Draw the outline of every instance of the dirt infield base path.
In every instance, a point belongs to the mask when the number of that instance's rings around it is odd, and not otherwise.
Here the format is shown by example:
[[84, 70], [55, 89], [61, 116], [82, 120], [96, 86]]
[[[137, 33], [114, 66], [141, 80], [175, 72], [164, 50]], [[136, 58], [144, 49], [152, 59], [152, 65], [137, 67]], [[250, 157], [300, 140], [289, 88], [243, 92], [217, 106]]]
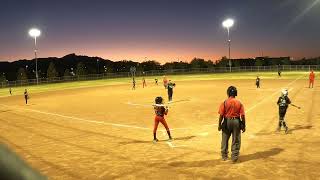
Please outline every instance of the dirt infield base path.
[[[166, 134], [160, 124], [158, 134], [160, 142], [152, 143], [153, 112], [151, 104], [156, 96], [160, 95], [166, 98], [166, 92], [162, 86], [149, 85], [143, 89], [139, 87], [134, 91], [127, 85], [120, 85], [64, 90], [31, 94], [30, 104], [25, 105], [22, 96], [16, 96], [1, 98], [0, 109], [0, 138], [2, 142], [7, 144], [30, 164], [51, 179], [232, 179], [318, 179], [320, 172], [318, 168], [320, 160], [320, 112], [319, 108], [320, 103], [319, 86], [312, 89], [306, 88], [306, 79], [299, 79], [273, 80], [263, 80], [261, 89], [256, 89], [252, 80], [177, 81], [177, 86], [174, 92], [174, 100], [178, 102], [171, 104], [167, 121], [172, 131], [174, 141], [168, 143]], [[221, 134], [217, 131], [218, 109], [220, 104], [226, 97], [226, 89], [230, 84], [234, 85], [239, 89], [238, 97], [244, 105], [247, 112], [247, 132], [242, 135], [242, 144], [239, 162], [233, 165], [230, 161], [220, 161], [220, 146]], [[292, 107], [288, 109], [286, 120], [290, 129], [287, 135], [282, 132], [275, 132], [278, 119], [278, 114], [276, 102], [282, 87], [289, 87], [289, 96], [295, 104], [302, 106], [301, 110]]]

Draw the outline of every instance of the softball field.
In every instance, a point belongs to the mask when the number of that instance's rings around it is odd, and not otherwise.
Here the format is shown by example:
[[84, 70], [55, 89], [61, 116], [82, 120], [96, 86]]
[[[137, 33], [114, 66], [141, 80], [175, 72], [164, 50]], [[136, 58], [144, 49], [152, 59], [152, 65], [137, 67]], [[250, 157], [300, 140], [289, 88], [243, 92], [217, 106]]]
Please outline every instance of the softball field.
[[[153, 136], [152, 132], [154, 117], [152, 104], [155, 97], [160, 95], [167, 100], [167, 94], [162, 84], [162, 77], [158, 77], [159, 85], [154, 85], [154, 77], [147, 78], [147, 88], [142, 88], [141, 78], [137, 78], [137, 90], [131, 90], [131, 82], [129, 78], [111, 80], [44, 85], [29, 87], [13, 88], [13, 96], [8, 96], [8, 89], [0, 89], [0, 141], [6, 144], [16, 152], [33, 167], [51, 179], [212, 179], [317, 179], [320, 175], [318, 168], [320, 164], [320, 110], [316, 108], [320, 107], [320, 87], [317, 83], [317, 76], [314, 89], [308, 89], [308, 73], [284, 73], [282, 78], [278, 78], [276, 73], [259, 73], [261, 80], [261, 88], [256, 90], [255, 83], [256, 73], [251, 73], [169, 76], [177, 85], [174, 91], [173, 97], [174, 103], [169, 105], [169, 113], [166, 118], [174, 140], [169, 142], [163, 126], [159, 125], [158, 133], [159, 143], [152, 143]], [[218, 109], [221, 103], [227, 98], [226, 90], [231, 84], [238, 88], [238, 99], [243, 103], [246, 112], [247, 126], [246, 132], [242, 134], [242, 144], [240, 153], [239, 163], [232, 164], [230, 160], [225, 162], [220, 160], [220, 150], [221, 132], [217, 131]], [[282, 88], [288, 88], [291, 101], [302, 108], [289, 107], [286, 118], [290, 133], [275, 132], [278, 122], [278, 107], [276, 103]], [[24, 88], [28, 88], [30, 98], [28, 106], [24, 104], [23, 93]]]

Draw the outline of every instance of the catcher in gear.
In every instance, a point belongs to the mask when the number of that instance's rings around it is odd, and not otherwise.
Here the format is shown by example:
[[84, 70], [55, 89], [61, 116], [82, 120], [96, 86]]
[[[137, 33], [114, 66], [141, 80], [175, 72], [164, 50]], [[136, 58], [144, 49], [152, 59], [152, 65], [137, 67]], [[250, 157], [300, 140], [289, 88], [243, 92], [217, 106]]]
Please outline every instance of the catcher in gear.
[[283, 89], [281, 92], [281, 96], [278, 99], [277, 104], [279, 107], [279, 124], [277, 130], [278, 131], [280, 131], [282, 126], [285, 128], [285, 132], [288, 133], [288, 128], [286, 123], [284, 119], [285, 115], [287, 111], [288, 105], [291, 104], [291, 101], [288, 96], [288, 91], [287, 89]]
[[168, 107], [164, 107], [163, 102], [163, 98], [161, 97], [156, 97], [155, 99], [155, 103], [154, 107], [155, 115], [154, 124], [153, 135], [154, 137], [153, 142], [157, 142], [158, 140], [156, 136], [158, 126], [159, 122], [161, 122], [165, 128], [169, 137], [169, 140], [172, 140], [171, 133], [170, 135], [170, 130], [168, 126], [164, 117], [164, 116], [168, 114]]
[[221, 154], [221, 156], [224, 161], [228, 159], [228, 142], [231, 135], [232, 135], [232, 145], [231, 149], [232, 153], [231, 157], [233, 162], [237, 162], [239, 154], [241, 143], [241, 129], [243, 133], [246, 131], [246, 124], [244, 107], [240, 101], [235, 98], [237, 95], [237, 91], [236, 87], [232, 86], [230, 86], [227, 90], [228, 99], [227, 99], [220, 105], [219, 112], [220, 116], [219, 117], [219, 123], [218, 130], [220, 131], [222, 130]]

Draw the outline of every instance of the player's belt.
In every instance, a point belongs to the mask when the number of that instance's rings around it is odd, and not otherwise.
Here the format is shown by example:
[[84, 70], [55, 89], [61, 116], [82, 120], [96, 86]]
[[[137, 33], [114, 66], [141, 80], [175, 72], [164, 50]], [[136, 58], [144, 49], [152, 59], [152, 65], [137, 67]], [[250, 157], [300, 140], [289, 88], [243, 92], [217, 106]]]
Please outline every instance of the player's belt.
[[236, 119], [240, 119], [240, 117], [226, 117], [226, 119], [232, 120]]

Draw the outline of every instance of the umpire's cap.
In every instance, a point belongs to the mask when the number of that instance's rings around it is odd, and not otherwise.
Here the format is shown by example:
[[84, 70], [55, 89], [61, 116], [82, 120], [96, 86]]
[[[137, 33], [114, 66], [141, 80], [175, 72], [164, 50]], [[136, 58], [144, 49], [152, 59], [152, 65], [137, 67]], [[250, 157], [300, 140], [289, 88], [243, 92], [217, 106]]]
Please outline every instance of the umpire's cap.
[[160, 97], [156, 97], [155, 100], [155, 104], [162, 104], [163, 102], [163, 98], [159, 96]]
[[227, 95], [230, 96], [228, 97], [233, 96], [233, 97], [237, 96], [237, 88], [233, 86], [229, 86], [231, 87], [228, 87], [227, 91]]

